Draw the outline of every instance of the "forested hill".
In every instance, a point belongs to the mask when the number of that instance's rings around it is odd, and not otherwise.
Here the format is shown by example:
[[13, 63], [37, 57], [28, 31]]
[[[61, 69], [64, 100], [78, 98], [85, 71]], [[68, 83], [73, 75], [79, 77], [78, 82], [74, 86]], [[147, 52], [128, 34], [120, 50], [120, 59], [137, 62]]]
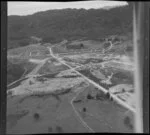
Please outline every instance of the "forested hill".
[[50, 10], [36, 13], [31, 15], [23, 16], [8, 16], [8, 48], [14, 48], [20, 46], [28, 45], [30, 41], [30, 37], [33, 36], [39, 37], [43, 39], [43, 42], [52, 42], [50, 43], [58, 42], [64, 39], [70, 40], [73, 39], [87, 38], [88, 39], [97, 39], [102, 38], [108, 35], [117, 34], [126, 34], [130, 32], [132, 32], [132, 6], [126, 6], [122, 7], [118, 7], [107, 10], [105, 9], [88, 9], [90, 10], [82, 9], [70, 9], [54, 10]]

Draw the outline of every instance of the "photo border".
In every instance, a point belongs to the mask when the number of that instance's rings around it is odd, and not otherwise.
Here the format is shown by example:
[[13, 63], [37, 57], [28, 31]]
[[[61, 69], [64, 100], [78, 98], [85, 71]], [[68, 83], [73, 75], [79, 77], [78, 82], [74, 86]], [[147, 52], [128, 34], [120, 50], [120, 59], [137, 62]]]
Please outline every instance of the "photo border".
[[149, 40], [150, 36], [149, 34], [150, 30], [150, 3], [146, 2], [145, 4], [144, 11], [145, 15], [144, 13], [145, 18], [144, 21], [144, 25], [143, 23], [144, 27], [143, 26], [144, 30], [144, 57], [143, 74], [143, 132], [145, 133], [149, 133], [149, 52], [150, 44]]
[[6, 1], [2, 1], [1, 4], [1, 80], [0, 97], [0, 134], [5, 134], [6, 132], [6, 113], [7, 97], [6, 91], [7, 89], [7, 3]]
[[[141, 100], [143, 107], [142, 111], [143, 113], [143, 133], [149, 133], [149, 36], [148, 29], [150, 32], [150, 20], [149, 15], [150, 17], [150, 12], [149, 3], [147, 2], [134, 2], [132, 3], [136, 5], [135, 9], [136, 9], [135, 13], [137, 19], [138, 17], [139, 12], [142, 12], [139, 10], [143, 10], [143, 13], [142, 13], [144, 17], [141, 19], [140, 17], [139, 21], [142, 23], [139, 23], [137, 28], [138, 30], [140, 26], [141, 27], [141, 31], [144, 32], [144, 37], [140, 37], [141, 42], [139, 42], [144, 44], [144, 49], [140, 50], [140, 51], [143, 56], [142, 61], [139, 63], [143, 64], [142, 66], [141, 73], [143, 77], [141, 78], [143, 79], [142, 84], [143, 92], [142, 90], [143, 96], [143, 100]], [[2, 1], [1, 4], [1, 80], [0, 99], [0, 134], [6, 134], [6, 114], [7, 96], [6, 92], [7, 88], [7, 3], [6, 1]], [[138, 4], [141, 4], [139, 3], [144, 3], [144, 9], [142, 9], [138, 8]]]

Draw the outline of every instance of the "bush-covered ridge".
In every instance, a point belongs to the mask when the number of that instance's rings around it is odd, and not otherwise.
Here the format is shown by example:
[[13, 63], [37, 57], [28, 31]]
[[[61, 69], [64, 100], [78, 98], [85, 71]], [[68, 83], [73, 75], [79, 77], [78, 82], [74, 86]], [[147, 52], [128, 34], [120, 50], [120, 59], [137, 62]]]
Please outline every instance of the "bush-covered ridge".
[[[39, 37], [43, 39], [43, 42], [58, 42], [62, 40], [63, 39], [67, 39], [67, 40], [83, 38], [84, 37], [88, 39], [95, 39], [102, 38], [108, 35], [117, 34], [124, 34], [128, 33], [132, 31], [132, 6], [126, 6], [122, 7], [119, 7], [113, 8], [109, 10], [101, 9], [88, 9], [90, 10], [82, 9], [72, 9], [50, 10], [36, 13], [32, 15], [22, 16], [9, 16], [8, 19], [8, 48], [14, 48], [20, 46], [24, 46], [24, 45], [29, 43], [29, 39], [32, 35], [33, 36]], [[25, 44], [23, 43], [21, 42], [25, 42]]]

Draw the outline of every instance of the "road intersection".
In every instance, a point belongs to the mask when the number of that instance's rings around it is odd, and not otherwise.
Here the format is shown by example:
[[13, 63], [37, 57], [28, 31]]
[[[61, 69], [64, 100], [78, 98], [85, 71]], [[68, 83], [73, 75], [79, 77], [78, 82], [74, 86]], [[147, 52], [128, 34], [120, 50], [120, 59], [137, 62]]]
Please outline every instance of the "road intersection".
[[105, 93], [109, 93], [111, 97], [118, 103], [124, 107], [135, 113], [136, 112], [135, 109], [120, 99], [115, 95], [111, 93], [107, 92], [109, 91], [98, 84], [96, 83], [92, 80], [85, 76], [79, 72], [74, 68], [73, 68], [69, 65], [65, 63], [66, 62], [61, 59], [63, 58], [60, 58], [54, 55], [52, 49], [53, 48], [48, 47], [49, 51], [51, 56], [56, 59], [61, 63], [65, 65], [73, 71], [77, 73], [77, 74], [81, 76], [86, 80], [92, 84], [100, 90], [104, 92]]

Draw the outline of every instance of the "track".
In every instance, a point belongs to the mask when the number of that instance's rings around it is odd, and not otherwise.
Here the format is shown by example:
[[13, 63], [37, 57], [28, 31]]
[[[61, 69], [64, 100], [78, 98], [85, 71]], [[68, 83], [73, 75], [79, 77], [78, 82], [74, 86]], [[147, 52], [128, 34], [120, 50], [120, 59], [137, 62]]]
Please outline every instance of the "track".
[[80, 73], [69, 65], [64, 62], [61, 58], [56, 57], [53, 53], [51, 48], [49, 46], [48, 48], [51, 56], [56, 59], [61, 63], [65, 65], [71, 69], [73, 69], [71, 70], [75, 72], [79, 75], [80, 75], [86, 80], [92, 84], [100, 90], [104, 92], [105, 93], [109, 93], [111, 97], [118, 103], [124, 107], [135, 113], [135, 111], [136, 113], [135, 108], [132, 107], [120, 99], [115, 95], [111, 93], [107, 92], [109, 91], [98, 84], [88, 78], [82, 74]]
[[74, 98], [73, 96], [73, 98], [70, 103], [71, 103], [72, 107], [74, 111], [78, 117], [80, 122], [81, 122], [84, 127], [88, 129], [88, 131], [94, 133], [95, 132], [92, 128], [91, 129], [85, 121], [84, 122], [82, 118], [76, 109], [73, 104], [73, 102], [80, 93], [84, 91], [83, 89], [81, 92], [80, 90]]
[[33, 71], [29, 73], [26, 77], [30, 76], [31, 75], [35, 75], [39, 70], [46, 62], [49, 58], [45, 58], [45, 59], [40, 61], [40, 62], [34, 70], [31, 70]]

